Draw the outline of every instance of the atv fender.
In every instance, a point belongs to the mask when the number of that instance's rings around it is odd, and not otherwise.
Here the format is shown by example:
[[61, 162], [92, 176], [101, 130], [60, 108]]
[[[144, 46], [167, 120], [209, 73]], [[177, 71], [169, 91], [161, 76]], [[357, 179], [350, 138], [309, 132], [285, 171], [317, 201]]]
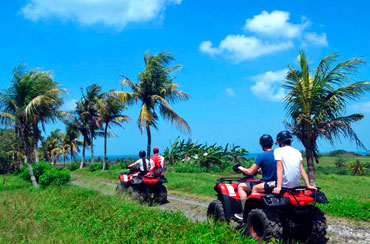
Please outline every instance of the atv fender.
[[225, 214], [225, 217], [226, 221], [229, 221], [232, 216], [236, 213], [238, 213], [241, 211], [241, 207], [238, 199], [236, 199], [230, 196], [231, 195], [236, 194], [235, 192], [230, 194], [229, 190], [231, 191], [231, 189], [226, 189], [228, 188], [223, 184], [223, 185], [219, 187], [219, 183], [217, 183], [214, 187], [215, 190], [218, 194], [218, 198], [222, 203]]

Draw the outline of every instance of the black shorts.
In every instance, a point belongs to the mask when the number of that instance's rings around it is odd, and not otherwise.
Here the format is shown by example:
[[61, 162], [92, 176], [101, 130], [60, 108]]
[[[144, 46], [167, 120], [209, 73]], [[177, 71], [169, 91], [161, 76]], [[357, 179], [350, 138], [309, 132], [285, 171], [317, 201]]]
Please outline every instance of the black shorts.
[[268, 181], [270, 182], [265, 182], [264, 187], [265, 192], [267, 193], [271, 193], [274, 188], [276, 187], [276, 181]]

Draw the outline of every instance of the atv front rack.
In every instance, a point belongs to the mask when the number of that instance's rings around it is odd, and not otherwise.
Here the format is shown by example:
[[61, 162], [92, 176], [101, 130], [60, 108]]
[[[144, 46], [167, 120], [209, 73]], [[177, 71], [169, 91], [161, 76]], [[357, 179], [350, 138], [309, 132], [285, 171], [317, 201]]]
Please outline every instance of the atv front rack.
[[248, 180], [254, 180], [258, 181], [261, 179], [257, 179], [250, 176], [248, 177], [249, 176], [241, 178], [239, 177], [224, 177], [226, 178], [222, 177], [217, 179], [216, 182], [216, 183], [220, 183], [227, 182], [231, 184], [233, 182], [243, 181]]

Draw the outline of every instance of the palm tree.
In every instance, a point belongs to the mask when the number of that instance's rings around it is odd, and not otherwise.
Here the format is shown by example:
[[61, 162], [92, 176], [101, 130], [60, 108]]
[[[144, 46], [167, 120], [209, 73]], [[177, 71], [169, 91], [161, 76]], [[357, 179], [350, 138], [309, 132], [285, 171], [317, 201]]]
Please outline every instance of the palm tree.
[[131, 118], [125, 115], [121, 114], [122, 110], [126, 109], [127, 108], [124, 103], [120, 102], [117, 98], [108, 94], [105, 94], [105, 95], [101, 101], [98, 113], [100, 118], [101, 122], [105, 124], [104, 129], [104, 151], [103, 166], [103, 170], [105, 170], [106, 166], [107, 144], [108, 128], [110, 128], [111, 124], [116, 125], [122, 127], [121, 123], [123, 122], [127, 122], [132, 119]]
[[74, 158], [79, 154], [77, 154], [80, 150], [80, 146], [84, 143], [77, 139], [80, 135], [80, 131], [79, 130], [77, 120], [76, 122], [75, 118], [69, 121], [64, 121], [64, 122], [66, 126], [66, 131], [64, 139], [66, 142], [70, 151], [69, 153], [70, 157], [70, 163], [72, 163]]
[[150, 158], [151, 138], [151, 127], [157, 128], [158, 118], [157, 109], [159, 109], [159, 113], [164, 119], [168, 119], [180, 129], [184, 129], [186, 132], [190, 132], [190, 128], [187, 122], [174, 111], [170, 105], [170, 103], [186, 100], [190, 97], [188, 93], [177, 90], [178, 85], [173, 82], [176, 77], [171, 77], [171, 73], [182, 67], [178, 65], [171, 67], [169, 65], [174, 59], [173, 55], [167, 52], [162, 52], [157, 55], [153, 55], [149, 53], [144, 54], [145, 70], [138, 75], [139, 83], [136, 84], [126, 77], [124, 75], [123, 85], [127, 85], [131, 88], [132, 92], [124, 92], [122, 91], [114, 92], [121, 100], [123, 102], [130, 104], [133, 102], [138, 103], [140, 100], [141, 106], [138, 122], [138, 126], [142, 134], [146, 129], [147, 135], [147, 157]]
[[47, 157], [50, 159], [52, 165], [54, 165], [57, 159], [53, 153], [53, 149], [57, 148], [60, 143], [61, 143], [62, 139], [62, 135], [60, 131], [60, 129], [54, 129], [46, 139], [45, 144]]
[[370, 83], [366, 81], [353, 82], [352, 76], [356, 74], [358, 66], [364, 63], [361, 58], [353, 58], [337, 64], [337, 54], [331, 54], [321, 60], [315, 70], [311, 70], [303, 50], [300, 54], [298, 58], [300, 70], [297, 70], [290, 66], [283, 88], [287, 89], [288, 93], [284, 99], [285, 105], [292, 123], [285, 123], [293, 132], [302, 143], [305, 148], [310, 182], [310, 184], [315, 185], [315, 178], [314, 157], [318, 164], [318, 153], [317, 138], [327, 139], [332, 145], [335, 139], [339, 139], [340, 136], [354, 140], [358, 146], [364, 147], [354, 131], [351, 124], [362, 119], [363, 115], [359, 113], [348, 115], [344, 115], [347, 102], [356, 100], [367, 91], [370, 91]]
[[91, 84], [86, 89], [86, 93], [82, 92], [82, 97], [81, 101], [77, 104], [78, 109], [82, 109], [79, 112], [80, 116], [82, 116], [84, 121], [87, 123], [88, 127], [90, 141], [91, 151], [92, 163], [94, 163], [94, 138], [101, 133], [97, 132], [101, 127], [101, 121], [98, 112], [100, 104], [100, 100], [102, 99], [103, 95], [101, 91], [101, 86], [95, 84]]
[[76, 110], [77, 118], [75, 118], [75, 119], [77, 126], [83, 137], [82, 160], [81, 158], [80, 169], [84, 168], [85, 162], [85, 156], [86, 148], [89, 144], [90, 146], [89, 127], [88, 114], [87, 112], [86, 103], [83, 98], [80, 102], [76, 102]]
[[11, 120], [15, 126], [15, 130], [22, 141], [25, 152], [26, 158], [31, 180], [34, 186], [38, 188], [38, 184], [34, 176], [32, 166], [32, 151], [38, 141], [40, 133], [39, 126], [40, 124], [43, 128], [47, 122], [52, 122], [61, 117], [61, 113], [59, 110], [62, 104], [61, 94], [66, 90], [59, 89], [57, 83], [51, 79], [51, 72], [41, 72], [38, 68], [30, 71], [25, 71], [24, 65], [20, 65], [14, 69], [10, 87], [0, 94], [1, 122], [6, 123]]

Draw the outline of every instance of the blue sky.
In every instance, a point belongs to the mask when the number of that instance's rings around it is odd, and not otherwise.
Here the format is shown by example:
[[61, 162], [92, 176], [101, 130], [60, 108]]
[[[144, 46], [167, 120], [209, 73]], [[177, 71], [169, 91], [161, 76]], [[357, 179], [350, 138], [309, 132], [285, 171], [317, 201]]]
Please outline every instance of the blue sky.
[[[18, 0], [0, 2], [0, 26], [1, 30], [0, 47], [0, 90], [8, 87], [12, 69], [23, 61], [31, 68], [41, 67], [44, 71], [51, 70], [55, 80], [68, 90], [63, 109], [70, 109], [81, 96], [81, 88], [93, 83], [101, 84], [104, 90], [121, 89], [119, 74], [123, 74], [136, 81], [137, 74], [143, 70], [143, 57], [146, 52], [156, 53], [166, 51], [174, 53], [176, 60], [173, 64], [182, 64], [183, 68], [175, 76], [181, 90], [188, 92], [192, 96], [189, 101], [176, 104], [172, 107], [191, 125], [191, 138], [203, 143], [218, 144], [234, 143], [242, 146], [251, 152], [259, 152], [258, 138], [266, 132], [274, 136], [284, 128], [283, 121], [287, 116], [281, 101], [284, 91], [279, 88], [284, 78], [285, 70], [288, 64], [295, 66], [298, 51], [304, 48], [314, 67], [320, 59], [332, 52], [339, 52], [341, 61], [362, 55], [369, 62], [370, 48], [368, 44], [370, 33], [368, 15], [369, 1], [319, 1], [267, 0], [263, 1], [233, 0], [192, 1], [188, 0], [97, 0], [93, 1], [77, 0]], [[137, 127], [138, 107], [133, 105], [125, 113], [135, 119], [123, 129], [117, 127], [112, 130], [119, 137], [109, 139], [109, 155], [134, 154], [146, 147], [146, 135], [141, 135]], [[361, 112], [366, 117], [353, 126], [366, 147], [370, 149], [370, 94], [349, 106], [346, 113]], [[160, 121], [159, 130], [153, 132], [153, 146], [165, 147], [178, 136], [189, 138], [166, 121]], [[320, 141], [319, 148], [322, 152], [340, 148], [358, 151], [353, 143], [342, 140], [333, 147], [325, 141]], [[362, 66], [356, 80], [370, 79], [370, 68], [368, 64]], [[96, 154], [103, 155], [103, 141], [99, 138], [96, 143]], [[63, 128], [62, 123], [48, 126], [48, 131], [54, 128]], [[303, 148], [297, 141], [293, 145]]]

